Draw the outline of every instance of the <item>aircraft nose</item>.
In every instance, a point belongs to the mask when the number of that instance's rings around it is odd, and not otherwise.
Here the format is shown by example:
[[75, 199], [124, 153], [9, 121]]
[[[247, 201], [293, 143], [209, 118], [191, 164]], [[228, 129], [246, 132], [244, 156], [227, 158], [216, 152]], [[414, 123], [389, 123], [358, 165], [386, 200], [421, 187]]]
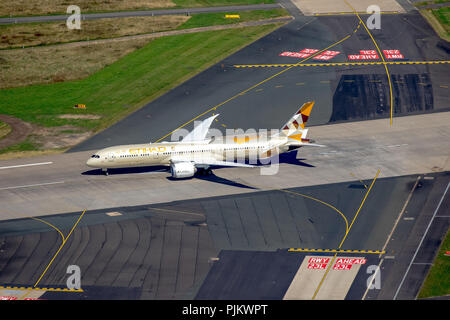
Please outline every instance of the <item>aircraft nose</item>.
[[94, 166], [95, 159], [91, 158], [87, 160], [86, 165], [92, 167]]

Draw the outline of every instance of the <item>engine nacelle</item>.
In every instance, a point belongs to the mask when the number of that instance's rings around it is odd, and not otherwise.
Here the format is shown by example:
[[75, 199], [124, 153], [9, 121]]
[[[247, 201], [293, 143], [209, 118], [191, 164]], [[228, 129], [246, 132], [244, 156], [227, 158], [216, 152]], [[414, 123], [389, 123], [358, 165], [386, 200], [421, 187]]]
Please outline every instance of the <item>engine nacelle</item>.
[[184, 178], [193, 177], [197, 169], [194, 164], [193, 164], [189, 162], [180, 162], [178, 163], [173, 163], [170, 168], [170, 171], [173, 178]]

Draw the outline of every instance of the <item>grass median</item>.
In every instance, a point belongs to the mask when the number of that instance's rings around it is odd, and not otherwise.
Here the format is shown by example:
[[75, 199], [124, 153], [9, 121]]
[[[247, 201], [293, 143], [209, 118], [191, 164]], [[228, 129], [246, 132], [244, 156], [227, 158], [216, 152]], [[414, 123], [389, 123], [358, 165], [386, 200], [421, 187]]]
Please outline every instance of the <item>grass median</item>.
[[[239, 11], [234, 11], [223, 13], [193, 14], [190, 19], [183, 23], [178, 29], [186, 29], [200, 27], [220, 25], [225, 25], [243, 22], [254, 21], [276, 18], [280, 17], [289, 16], [289, 14], [287, 10], [281, 8], [277, 9], [263, 10]], [[239, 15], [239, 18], [226, 18], [225, 15]]]
[[[6, 49], [39, 46], [100, 39], [110, 39], [127, 36], [136, 35], [147, 34], [164, 31], [185, 29], [230, 24], [289, 16], [289, 13], [284, 9], [259, 10], [243, 11], [221, 13], [207, 13], [195, 14], [191, 16], [179, 15], [146, 16], [140, 17], [107, 18], [94, 20], [86, 20], [82, 22], [80, 30], [69, 30], [64, 22], [49, 22], [14, 24], [0, 25], [0, 49]], [[226, 18], [225, 14], [237, 15], [241, 18]]]
[[447, 7], [443, 7], [436, 9], [423, 9], [419, 10], [420, 12], [430, 24], [433, 28], [438, 34], [441, 38], [447, 41], [450, 41], [450, 6], [445, 6]]
[[[157, 39], [83, 80], [0, 90], [0, 114], [8, 114], [43, 127], [64, 126], [68, 125], [94, 132], [107, 127], [203, 70], [245, 46], [279, 27], [280, 23], [260, 26], [176, 35]], [[87, 110], [73, 109], [74, 104], [86, 104]], [[75, 116], [87, 114], [98, 116], [90, 119]], [[23, 148], [30, 151], [30, 144], [25, 144]], [[71, 118], [60, 116], [67, 114], [76, 115]]]
[[450, 251], [450, 232], [448, 232], [443, 242], [430, 270], [422, 287], [418, 296], [420, 298], [434, 297], [448, 295], [450, 294], [450, 256], [445, 256], [445, 253]]

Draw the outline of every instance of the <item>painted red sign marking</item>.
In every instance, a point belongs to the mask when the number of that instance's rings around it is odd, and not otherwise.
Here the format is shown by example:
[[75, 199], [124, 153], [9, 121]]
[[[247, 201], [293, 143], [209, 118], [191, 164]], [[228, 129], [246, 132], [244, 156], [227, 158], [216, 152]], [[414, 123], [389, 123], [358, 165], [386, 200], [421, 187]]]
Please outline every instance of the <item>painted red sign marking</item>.
[[379, 57], [378, 55], [374, 54], [361, 54], [359, 55], [348, 55], [348, 58], [351, 60], [365, 60], [378, 59]]
[[0, 296], [0, 300], [15, 300], [19, 299], [17, 297], [9, 296]]
[[[313, 49], [307, 48], [297, 52], [291, 52], [289, 51], [283, 52], [279, 55], [281, 56], [291, 57], [302, 58], [306, 58], [319, 51], [318, 49]], [[313, 59], [320, 60], [328, 60], [341, 53], [338, 51], [327, 50], [313, 58]]]
[[353, 264], [364, 264], [366, 263], [366, 259], [350, 258], [337, 258], [339, 259], [335, 262], [338, 264], [348, 264], [352, 265]]
[[328, 60], [334, 57], [334, 56], [325, 55], [321, 54], [318, 55], [314, 57], [313, 58], [313, 59], [318, 60]]
[[404, 56], [401, 54], [385, 54], [385, 57], [388, 59], [404, 59]]
[[313, 257], [311, 257], [308, 262], [311, 263], [323, 263], [327, 264], [329, 262], [330, 258]]
[[300, 51], [300, 53], [304, 53], [311, 54], [315, 53], [319, 51], [318, 49], [310, 49], [306, 48], [308, 49], [304, 49]]
[[393, 55], [400, 54], [400, 50], [394, 49], [396, 50], [383, 50], [383, 52], [385, 55], [390, 54], [395, 54]]
[[336, 263], [333, 267], [333, 270], [350, 270], [352, 266], [352, 264], [340, 264]]
[[336, 51], [326, 50], [328, 51], [325, 51], [321, 54], [325, 55], [330, 56], [335, 56], [341, 53], [339, 52], [341, 51]]
[[404, 59], [403, 53], [402, 55], [400, 52], [401, 51], [396, 49], [394, 50], [383, 50], [383, 52], [386, 58], [389, 59]]
[[291, 52], [287, 51], [289, 52], [284, 52], [279, 55], [281, 56], [292, 57], [301, 58], [305, 58], [310, 56], [310, 54], [301, 53], [297, 52]]
[[363, 55], [377, 55], [377, 54], [376, 50], [360, 50], [360, 54]]
[[325, 263], [309, 263], [307, 268], [310, 269], [326, 269], [327, 264]]

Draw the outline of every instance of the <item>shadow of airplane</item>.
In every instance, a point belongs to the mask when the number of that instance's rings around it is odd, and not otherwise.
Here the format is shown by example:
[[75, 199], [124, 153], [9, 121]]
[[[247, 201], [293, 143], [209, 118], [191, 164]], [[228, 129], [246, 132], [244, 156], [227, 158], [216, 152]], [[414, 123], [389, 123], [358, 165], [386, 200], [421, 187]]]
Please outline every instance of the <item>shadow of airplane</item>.
[[234, 181], [224, 178], [217, 176], [213, 173], [212, 174], [206, 175], [197, 174], [196, 173], [195, 178], [202, 180], [218, 183], [222, 184], [241, 188], [257, 190], [259, 188], [257, 188], [250, 186]]
[[315, 167], [315, 166], [302, 161], [307, 159], [298, 159], [296, 158], [297, 154], [297, 150], [292, 150], [292, 151], [285, 153], [279, 155], [279, 163], [285, 163], [294, 165], [298, 165], [306, 167]]
[[[112, 175], [121, 174], [142, 174], [156, 172], [168, 172], [170, 171], [168, 166], [147, 166], [141, 167], [118, 168], [108, 169], [108, 173]], [[262, 163], [258, 160], [257, 166], [269, 165], [275, 163], [284, 163], [302, 166], [311, 168], [315, 166], [302, 161], [303, 159], [296, 159], [297, 150], [293, 150], [279, 155], [277, 160], [271, 158], [271, 162]], [[204, 175], [197, 171], [193, 178], [222, 184], [241, 188], [252, 189], [259, 189], [241, 183], [217, 176], [213, 173], [208, 175]], [[101, 169], [95, 169], [82, 172], [82, 175], [104, 175]], [[229, 168], [225, 166], [213, 166], [212, 169]], [[173, 181], [180, 180], [170, 176], [166, 179]], [[192, 179], [192, 177], [181, 179], [182, 180]]]
[[[136, 167], [122, 168], [118, 168], [108, 169], [108, 173], [111, 174], [137, 174], [141, 173], [162, 172], [169, 171], [169, 167], [167, 166], [146, 166], [144, 167]], [[104, 174], [101, 169], [92, 169], [94, 170], [90, 170], [80, 173], [83, 175], [104, 175]]]

